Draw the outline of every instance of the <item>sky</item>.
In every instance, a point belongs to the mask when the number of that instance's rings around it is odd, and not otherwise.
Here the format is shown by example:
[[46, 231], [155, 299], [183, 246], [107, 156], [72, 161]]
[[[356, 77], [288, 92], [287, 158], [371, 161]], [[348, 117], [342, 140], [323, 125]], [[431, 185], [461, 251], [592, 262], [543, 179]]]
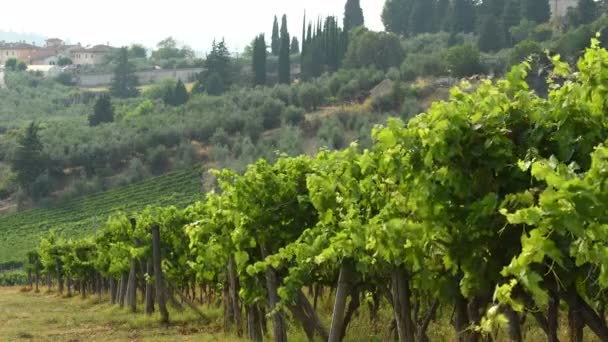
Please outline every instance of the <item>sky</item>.
[[[0, 30], [8, 31], [37, 33], [47, 37], [60, 38], [70, 42], [91, 45], [110, 43], [113, 47], [139, 43], [150, 48], [164, 38], [171, 36], [188, 45], [198, 52], [209, 51], [212, 40], [224, 38], [231, 52], [241, 51], [258, 34], [264, 32], [270, 37], [274, 15], [280, 16], [287, 13], [289, 30], [291, 35], [301, 36], [303, 14], [305, 10], [309, 19], [315, 19], [319, 16], [336, 15], [342, 22], [345, 0], [104, 0], [94, 1], [72, 0], [30, 0], [25, 3], [20, 1], [6, 1], [2, 6], [2, 17], [0, 21]], [[384, 0], [361, 0], [366, 26], [373, 30], [383, 30], [380, 16]]]

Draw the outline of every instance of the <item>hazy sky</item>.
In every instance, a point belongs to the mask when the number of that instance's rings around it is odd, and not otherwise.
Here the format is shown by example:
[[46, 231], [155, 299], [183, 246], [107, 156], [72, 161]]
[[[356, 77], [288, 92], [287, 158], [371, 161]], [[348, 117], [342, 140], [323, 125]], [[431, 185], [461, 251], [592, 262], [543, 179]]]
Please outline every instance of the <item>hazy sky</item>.
[[[302, 16], [305, 9], [308, 18], [313, 19], [319, 16], [336, 15], [342, 20], [345, 0], [106, 0], [94, 1], [72, 0], [31, 0], [25, 1], [3, 1], [0, 20], [0, 30], [10, 30], [20, 32], [30, 32], [69, 40], [73, 43], [80, 42], [84, 45], [106, 43], [116, 46], [139, 42], [150, 48], [163, 38], [172, 36], [199, 51], [207, 50], [214, 38], [224, 37], [231, 51], [243, 49], [258, 33], [266, 32], [269, 37], [272, 27], [272, 21], [275, 14], [280, 18], [283, 13], [287, 14], [289, 27], [291, 35], [301, 36]], [[383, 30], [380, 15], [385, 0], [361, 0], [367, 27], [376, 30]]]

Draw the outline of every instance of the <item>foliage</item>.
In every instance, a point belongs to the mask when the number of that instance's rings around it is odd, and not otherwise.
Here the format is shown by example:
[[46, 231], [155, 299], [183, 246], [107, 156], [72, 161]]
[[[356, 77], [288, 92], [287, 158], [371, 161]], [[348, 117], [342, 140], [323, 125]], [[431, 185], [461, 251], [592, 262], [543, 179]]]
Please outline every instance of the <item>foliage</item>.
[[232, 77], [230, 67], [230, 54], [223, 38], [219, 43], [213, 41], [212, 46], [212, 50], [208, 55], [205, 61], [205, 71], [198, 75], [198, 79], [193, 90], [196, 92], [205, 92], [211, 95], [221, 95], [229, 88], [232, 82]]
[[465, 44], [460, 46], [456, 46], [449, 49], [447, 55], [447, 59], [448, 67], [452, 75], [459, 77], [463, 77], [473, 75], [481, 72], [480, 55], [476, 47], [469, 44]]
[[359, 68], [373, 66], [383, 70], [387, 70], [392, 67], [398, 67], [402, 62], [404, 55], [404, 51], [399, 39], [396, 35], [384, 32], [373, 32], [362, 28], [352, 33], [345, 59], [345, 66], [353, 68]]
[[478, 45], [480, 50], [484, 52], [489, 52], [496, 51], [500, 50], [503, 46], [504, 32], [497, 17], [491, 16], [485, 16], [482, 20]]
[[279, 56], [278, 77], [279, 83], [287, 84], [291, 84], [291, 76], [290, 53], [290, 35], [288, 31], [287, 23], [287, 19], [286, 15], [283, 15], [282, 20], [280, 37]]
[[536, 42], [529, 40], [524, 40], [514, 46], [509, 55], [509, 65], [514, 65], [523, 62], [527, 58], [534, 55], [539, 55], [543, 53], [542, 47]]
[[538, 23], [542, 23], [546, 22], [550, 19], [551, 13], [550, 5], [548, 0], [521, 0], [521, 5], [522, 17], [534, 22]]
[[[158, 60], [163, 60], [185, 58], [194, 58], [194, 53], [190, 47], [186, 46], [178, 47], [177, 41], [173, 37], [169, 37], [157, 43], [157, 49], [152, 52], [152, 58]], [[133, 57], [141, 57], [142, 53], [141, 48], [132, 45], [131, 49]], [[143, 55], [145, 58], [145, 49]]]
[[134, 73], [134, 65], [129, 61], [128, 52], [128, 48], [124, 47], [118, 51], [118, 60], [114, 71], [114, 75], [110, 89], [111, 94], [116, 97], [123, 98], [135, 97], [140, 94], [138, 88], [137, 90], [138, 82], [137, 76]]
[[254, 39], [253, 45], [252, 60], [252, 64], [254, 75], [254, 85], [265, 85], [267, 76], [267, 47], [263, 33]]
[[16, 175], [16, 182], [23, 188], [29, 191], [30, 187], [43, 172], [45, 168], [45, 159], [42, 153], [43, 147], [39, 134], [40, 127], [37, 123], [31, 122], [25, 130], [18, 140], [18, 146], [12, 161], [12, 170]]
[[350, 31], [354, 28], [364, 25], [364, 18], [363, 11], [360, 5], [360, 0], [347, 0], [345, 6], [343, 23], [343, 27], [346, 32]]
[[110, 96], [103, 94], [97, 100], [93, 108], [93, 113], [89, 117], [89, 126], [96, 126], [105, 123], [113, 122], [115, 114], [114, 112], [114, 108], [111, 102]]

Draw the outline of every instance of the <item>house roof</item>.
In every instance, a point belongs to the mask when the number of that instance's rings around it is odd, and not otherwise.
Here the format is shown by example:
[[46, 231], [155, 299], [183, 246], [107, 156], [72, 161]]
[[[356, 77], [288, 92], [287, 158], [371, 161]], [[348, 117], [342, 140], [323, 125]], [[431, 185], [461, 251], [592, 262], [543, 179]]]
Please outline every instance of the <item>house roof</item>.
[[4, 43], [0, 44], [0, 49], [7, 50], [25, 50], [35, 49], [39, 48], [35, 46], [30, 44], [24, 43]]
[[81, 48], [72, 50], [73, 53], [90, 53], [107, 52], [111, 52], [114, 48], [110, 46], [106, 45], [96, 45], [90, 48]]

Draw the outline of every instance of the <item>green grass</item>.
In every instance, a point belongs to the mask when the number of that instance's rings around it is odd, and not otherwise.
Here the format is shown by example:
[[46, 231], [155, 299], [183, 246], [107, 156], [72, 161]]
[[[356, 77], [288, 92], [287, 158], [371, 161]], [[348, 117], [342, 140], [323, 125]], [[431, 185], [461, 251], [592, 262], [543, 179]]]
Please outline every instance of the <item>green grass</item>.
[[[211, 322], [203, 323], [196, 313], [188, 309], [182, 312], [178, 312], [169, 306], [171, 324], [167, 327], [161, 327], [157, 313], [149, 317], [141, 312], [142, 304], [140, 300], [137, 314], [109, 304], [107, 296], [98, 297], [93, 295], [86, 299], [75, 296], [71, 298], [63, 298], [41, 286], [41, 293], [35, 293], [26, 288], [12, 287], [0, 287], [0, 315], [3, 324], [0, 324], [0, 341], [184, 341], [232, 341], [245, 342], [246, 339], [236, 337], [233, 332], [223, 333], [222, 305], [210, 305], [199, 306]], [[392, 314], [389, 304], [383, 301], [377, 323], [370, 323], [367, 306], [363, 303], [348, 328], [345, 342], [378, 342], [385, 341], [386, 333], [392, 319]], [[438, 320], [432, 322], [428, 330], [429, 341], [455, 341], [455, 334], [450, 322], [452, 307], [442, 307], [438, 313]], [[526, 323], [522, 327], [523, 341], [545, 341], [546, 337], [532, 317], [527, 317]], [[325, 326], [329, 329], [333, 300], [333, 296], [322, 296], [319, 301], [318, 312]], [[289, 342], [308, 342], [298, 323], [287, 315]], [[562, 310], [559, 323], [559, 338], [563, 341], [568, 340], [568, 324], [566, 311]], [[600, 341], [586, 327], [584, 342]], [[505, 330], [494, 337], [496, 342], [509, 341]], [[271, 320], [268, 321], [269, 335], [263, 340], [272, 341], [271, 330]], [[318, 337], [315, 341], [322, 342]]]
[[237, 337], [225, 335], [222, 331], [221, 310], [207, 307], [204, 312], [213, 320], [208, 324], [202, 324], [195, 313], [188, 311], [181, 312], [170, 311], [172, 323], [167, 327], [161, 327], [157, 315], [147, 316], [141, 313], [133, 314], [127, 310], [108, 304], [106, 298], [100, 299], [94, 296], [84, 300], [78, 297], [62, 298], [52, 293], [48, 294], [28, 292], [21, 292], [18, 287], [0, 288], [0, 316], [3, 322], [0, 326], [0, 340], [5, 341], [166, 341], [240, 341]]
[[0, 264], [15, 261], [23, 261], [27, 252], [38, 244], [39, 238], [52, 229], [64, 234], [69, 237], [81, 237], [90, 235], [97, 229], [104, 224], [109, 214], [119, 211], [131, 212], [140, 210], [150, 205], [185, 207], [201, 198], [201, 166], [187, 169], [166, 174], [124, 187], [114, 189], [104, 192], [77, 198], [52, 206], [20, 212], [0, 217]]

